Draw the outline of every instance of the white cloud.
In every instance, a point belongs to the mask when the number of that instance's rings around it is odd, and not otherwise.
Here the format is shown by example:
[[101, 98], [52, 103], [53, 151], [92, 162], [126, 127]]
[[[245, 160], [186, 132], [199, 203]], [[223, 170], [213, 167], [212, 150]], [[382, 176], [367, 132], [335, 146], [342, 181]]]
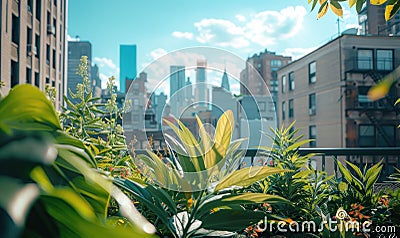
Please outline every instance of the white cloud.
[[236, 14], [238, 15], [235, 15], [235, 18], [240, 22], [245, 22], [246, 21], [246, 17], [240, 14]]
[[237, 48], [246, 48], [251, 44], [255, 44], [264, 47], [276, 44], [279, 40], [291, 38], [299, 33], [303, 25], [303, 20], [307, 12], [303, 6], [298, 6], [294, 7], [290, 6], [279, 11], [262, 11], [250, 16], [245, 16], [241, 14], [234, 15], [237, 21], [237, 24], [230, 20], [213, 18], [206, 18], [194, 23], [197, 33], [181, 32], [176, 31], [172, 34], [176, 37], [195, 39], [200, 43], [209, 44], [213, 44], [217, 46]]
[[114, 76], [116, 80], [116, 84], [119, 88], [119, 69], [115, 63], [110, 59], [105, 57], [94, 57], [93, 62], [98, 65], [99, 69], [99, 76], [101, 80], [102, 84], [102, 88], [105, 88], [109, 77]]
[[172, 34], [174, 37], [179, 38], [189, 39], [189, 40], [193, 38], [193, 33], [187, 32], [174, 31]]
[[153, 60], [155, 60], [167, 54], [168, 53], [165, 49], [161, 48], [158, 48], [150, 52], [150, 56], [151, 56]]
[[94, 62], [98, 64], [99, 67], [109, 67], [111, 69], [117, 69], [117, 67], [115, 63], [110, 59], [105, 57], [99, 58], [100, 57], [95, 57], [94, 60]]
[[245, 39], [244, 32], [243, 28], [238, 26], [232, 22], [227, 20], [210, 18], [211, 19], [202, 19], [201, 21], [194, 24], [197, 29], [198, 33], [196, 40], [201, 43], [213, 43], [216, 45], [225, 47], [228, 46], [235, 48], [241, 48], [245, 47], [249, 45], [249, 40]]
[[67, 41], [79, 41], [79, 36], [73, 37], [75, 38], [71, 37], [68, 33], [66, 37], [67, 39]]
[[292, 60], [296, 60], [315, 50], [318, 47], [312, 47], [310, 48], [286, 48], [283, 53], [279, 53], [286, 56], [291, 56], [292, 58]]

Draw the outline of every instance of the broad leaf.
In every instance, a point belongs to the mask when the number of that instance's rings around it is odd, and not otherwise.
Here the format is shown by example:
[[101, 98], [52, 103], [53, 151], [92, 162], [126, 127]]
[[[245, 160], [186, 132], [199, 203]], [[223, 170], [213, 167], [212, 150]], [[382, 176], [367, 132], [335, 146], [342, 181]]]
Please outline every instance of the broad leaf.
[[0, 107], [0, 130], [6, 130], [8, 129], [24, 131], [50, 131], [61, 130], [61, 126], [60, 124], [54, 108], [52, 104], [38, 88], [31, 85], [24, 84], [15, 86], [1, 102]]
[[264, 179], [268, 176], [277, 173], [287, 172], [290, 170], [285, 170], [273, 167], [263, 166], [253, 166], [255, 167], [250, 167], [237, 170], [233, 172], [221, 180], [216, 186], [215, 191], [217, 191], [234, 186], [245, 187], [249, 186], [255, 182]]

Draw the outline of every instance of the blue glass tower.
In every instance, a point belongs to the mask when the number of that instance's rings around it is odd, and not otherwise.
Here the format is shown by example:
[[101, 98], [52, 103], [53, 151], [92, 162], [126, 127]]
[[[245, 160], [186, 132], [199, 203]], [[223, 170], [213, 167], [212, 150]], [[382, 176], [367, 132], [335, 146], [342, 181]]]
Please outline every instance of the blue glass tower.
[[120, 90], [123, 94], [127, 91], [126, 86], [126, 79], [134, 79], [136, 78], [137, 70], [137, 58], [136, 60], [137, 49], [136, 45], [120, 45]]

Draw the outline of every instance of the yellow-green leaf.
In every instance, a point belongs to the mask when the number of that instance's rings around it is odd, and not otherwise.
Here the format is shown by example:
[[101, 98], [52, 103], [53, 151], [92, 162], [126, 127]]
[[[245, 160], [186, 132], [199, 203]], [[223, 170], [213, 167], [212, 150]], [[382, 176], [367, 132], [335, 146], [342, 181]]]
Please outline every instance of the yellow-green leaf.
[[391, 77], [390, 75], [385, 78], [372, 87], [371, 88], [368, 93], [368, 96], [369, 100], [374, 101], [384, 98], [388, 93], [393, 83], [393, 77]]
[[391, 19], [398, 11], [400, 8], [400, 1], [396, 0], [398, 1], [391, 2], [386, 5], [385, 14], [385, 20], [387, 21]]
[[285, 170], [278, 168], [274, 167], [262, 166], [255, 166], [246, 168], [238, 170], [233, 172], [221, 180], [216, 186], [215, 191], [218, 191], [222, 189], [227, 188], [234, 186], [244, 187], [249, 186], [255, 182], [265, 178], [270, 175], [285, 172], [289, 172], [289, 170]]
[[321, 6], [319, 10], [317, 18], [319, 19], [325, 15], [328, 9], [328, 2], [324, 2]]
[[330, 7], [331, 9], [337, 16], [342, 17], [343, 17], [343, 10], [341, 6], [338, 2], [331, 1], [330, 3]]
[[373, 5], [381, 5], [387, 1], [388, 0], [370, 0], [370, 3]]
[[349, 0], [348, 3], [349, 1], [349, 6], [350, 8], [353, 7], [356, 2], [356, 0]]

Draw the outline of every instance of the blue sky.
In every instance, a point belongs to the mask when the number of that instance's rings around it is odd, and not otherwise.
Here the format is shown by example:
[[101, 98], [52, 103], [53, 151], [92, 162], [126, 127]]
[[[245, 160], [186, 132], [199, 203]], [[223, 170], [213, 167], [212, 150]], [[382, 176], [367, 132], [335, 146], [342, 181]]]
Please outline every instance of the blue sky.
[[[101, 77], [104, 82], [107, 77], [114, 75], [118, 80], [119, 72], [119, 44], [137, 44], [137, 52], [138, 72], [155, 59], [171, 51], [194, 46], [209, 46], [216, 47], [231, 51], [244, 59], [265, 49], [296, 58], [325, 43], [334, 37], [337, 33], [337, 17], [331, 12], [321, 19], [317, 20], [317, 9], [311, 12], [311, 5], [307, 5], [307, 0], [233, 0], [229, 1], [215, 0], [190, 1], [166, 0], [148, 0], [144, 1], [122, 0], [109, 1], [103, 0], [69, 0], [68, 27], [68, 37], [73, 39], [77, 36], [82, 40], [91, 41], [93, 49], [93, 62], [99, 65]], [[357, 22], [357, 16], [354, 9], [350, 10], [344, 2], [344, 17], [340, 19], [340, 27], [341, 31], [347, 28], [354, 27]]]

